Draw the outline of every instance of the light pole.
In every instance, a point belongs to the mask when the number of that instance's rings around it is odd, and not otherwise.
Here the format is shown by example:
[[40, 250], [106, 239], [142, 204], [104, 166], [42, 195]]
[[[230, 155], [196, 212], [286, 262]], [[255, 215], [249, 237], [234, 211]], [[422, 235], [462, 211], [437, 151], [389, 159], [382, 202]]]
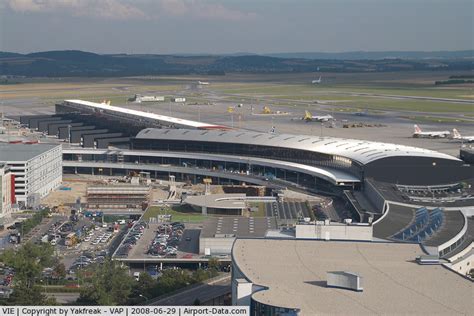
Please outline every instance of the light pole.
[[147, 302], [149, 299], [147, 297], [141, 294], [139, 294], [139, 297], [141, 297], [145, 299]]

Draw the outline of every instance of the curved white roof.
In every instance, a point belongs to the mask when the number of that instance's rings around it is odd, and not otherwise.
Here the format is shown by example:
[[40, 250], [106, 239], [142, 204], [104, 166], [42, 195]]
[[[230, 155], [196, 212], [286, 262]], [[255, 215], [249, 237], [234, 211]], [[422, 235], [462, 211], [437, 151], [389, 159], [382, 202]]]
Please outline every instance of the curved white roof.
[[182, 119], [173, 117], [160, 115], [158, 114], [130, 109], [114, 106], [109, 105], [102, 103], [97, 103], [88, 101], [80, 100], [64, 100], [69, 105], [73, 105], [87, 109], [92, 110], [90, 111], [98, 110], [114, 112], [128, 115], [133, 116], [138, 118], [149, 119], [187, 127], [187, 128], [208, 129], [216, 128], [214, 129], [227, 128], [223, 126]]
[[157, 139], [180, 140], [233, 143], [271, 146], [303, 150], [344, 157], [363, 164], [367, 164], [371, 162], [382, 158], [404, 156], [426, 157], [460, 161], [458, 159], [449, 155], [430, 150], [414, 147], [402, 145], [361, 140], [330, 137], [321, 137], [305, 135], [279, 134], [264, 133], [248, 131], [219, 131], [213, 130], [205, 131], [181, 129], [160, 129], [148, 128], [139, 132], [136, 137], [138, 139]]

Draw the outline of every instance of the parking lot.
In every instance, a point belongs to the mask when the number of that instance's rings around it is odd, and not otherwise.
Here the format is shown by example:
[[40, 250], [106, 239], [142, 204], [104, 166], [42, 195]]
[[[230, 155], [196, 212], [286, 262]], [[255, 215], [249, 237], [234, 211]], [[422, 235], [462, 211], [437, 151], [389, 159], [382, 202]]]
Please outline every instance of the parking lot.
[[144, 239], [150, 234], [150, 230], [145, 229], [150, 226], [144, 221], [137, 221], [129, 231], [116, 251], [115, 255], [119, 257], [125, 257], [133, 255], [140, 252], [144, 246]]
[[173, 222], [175, 223], [167, 224], [163, 223], [158, 225], [156, 233], [148, 248], [147, 254], [155, 257], [176, 258], [178, 255], [178, 246], [181, 242], [185, 226], [184, 224], [177, 222]]
[[130, 259], [149, 258], [162, 258], [166, 259], [181, 258], [192, 258], [198, 255], [199, 251], [199, 229], [186, 229], [185, 225], [179, 222], [167, 223], [149, 223], [142, 221], [135, 224], [123, 241], [114, 255], [118, 257], [126, 257]]

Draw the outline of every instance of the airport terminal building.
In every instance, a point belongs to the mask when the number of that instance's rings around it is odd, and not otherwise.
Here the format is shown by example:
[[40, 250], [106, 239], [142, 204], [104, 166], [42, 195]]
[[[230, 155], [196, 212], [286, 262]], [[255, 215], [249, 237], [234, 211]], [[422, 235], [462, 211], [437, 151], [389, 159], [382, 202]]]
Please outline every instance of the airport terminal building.
[[[300, 173], [313, 175], [317, 178], [342, 186], [362, 181], [366, 178], [373, 178], [379, 181], [404, 184], [416, 184], [427, 185], [453, 182], [468, 177], [469, 168], [463, 168], [463, 162], [455, 157], [429, 150], [407, 146], [358, 140], [329, 137], [317, 137], [304, 135], [276, 134], [245, 131], [225, 131], [209, 130], [205, 131], [191, 130], [169, 130], [148, 128], [140, 131], [132, 141], [132, 149], [175, 152], [182, 152], [200, 154], [226, 155], [248, 160], [251, 165], [254, 159], [267, 159], [271, 161], [284, 161], [287, 166], [304, 169]], [[299, 184], [310, 183], [313, 179], [303, 177], [295, 180]], [[278, 178], [279, 167], [275, 167], [273, 172], [267, 172], [270, 176]]]
[[[150, 172], [157, 177], [165, 178], [172, 172], [180, 180], [190, 179], [198, 182], [204, 176], [217, 179], [212, 183], [224, 183], [218, 179], [253, 183], [260, 185], [264, 182], [279, 186], [294, 186], [316, 193], [341, 194], [342, 189], [357, 189], [363, 187], [365, 179], [372, 179], [382, 182], [412, 185], [432, 185], [457, 182], [470, 177], [471, 167], [463, 165], [462, 161], [454, 157], [428, 150], [405, 146], [364, 141], [300, 135], [272, 134], [242, 131], [205, 131], [182, 129], [146, 129], [139, 132], [130, 142], [131, 149], [65, 149], [64, 153], [65, 165], [69, 172], [74, 165], [74, 173], [89, 168], [89, 173], [100, 170], [108, 175], [109, 169], [121, 169], [145, 171]], [[109, 165], [117, 162], [124, 164], [118, 165]], [[81, 162], [76, 164], [71, 161]]]
[[[153, 179], [167, 179], [173, 175], [178, 182], [199, 183], [211, 180], [213, 184], [252, 184], [264, 186], [276, 195], [283, 189], [344, 199], [344, 209], [351, 209], [351, 217], [354, 221], [372, 225], [374, 238], [410, 243], [421, 243], [429, 253], [448, 259], [463, 249], [467, 249], [474, 237], [472, 220], [474, 200], [474, 168], [456, 157], [430, 150], [410, 146], [352, 139], [303, 135], [281, 134], [229, 129], [223, 126], [185, 120], [79, 100], [68, 100], [56, 106], [59, 119], [52, 117], [27, 117], [22, 121], [34, 128], [54, 133], [59, 132], [59, 138], [69, 138], [69, 142], [78, 143], [83, 146], [66, 146], [63, 151], [63, 168], [65, 173], [84, 173], [98, 175], [127, 175], [131, 172], [148, 172]], [[60, 134], [67, 125], [69, 134]], [[279, 213], [282, 209], [276, 204], [275, 212]], [[125, 139], [116, 133], [126, 133]], [[67, 123], [66, 117], [75, 123]], [[339, 228], [327, 226], [327, 230]], [[71, 124], [84, 124], [76, 127]]]
[[[178, 166], [187, 169], [206, 169], [237, 174], [259, 174], [270, 180], [280, 180], [307, 188], [330, 192], [335, 187], [356, 188], [362, 186], [365, 179], [373, 179], [381, 182], [414, 185], [435, 185], [458, 182], [471, 176], [472, 169], [464, 166], [461, 160], [452, 156], [425, 149], [402, 145], [341, 138], [255, 132], [242, 130], [234, 130], [224, 126], [181, 119], [99, 103], [80, 100], [66, 100], [56, 106], [56, 114], [52, 117], [26, 117], [21, 121], [33, 128], [67, 139], [71, 142], [80, 143], [84, 148], [107, 149], [111, 146], [125, 150], [129, 149], [123, 158], [127, 163], [127, 157], [135, 163]], [[74, 126], [70, 124], [82, 124], [82, 126]]]

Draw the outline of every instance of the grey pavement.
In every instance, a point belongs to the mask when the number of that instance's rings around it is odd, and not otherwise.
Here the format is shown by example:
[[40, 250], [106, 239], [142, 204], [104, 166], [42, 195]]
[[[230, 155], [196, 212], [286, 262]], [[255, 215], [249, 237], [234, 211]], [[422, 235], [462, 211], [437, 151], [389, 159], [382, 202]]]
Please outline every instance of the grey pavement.
[[[182, 236], [181, 240], [178, 246], [178, 250], [181, 252], [197, 254], [199, 254], [199, 238], [201, 230], [199, 229], [185, 229]], [[190, 238], [189, 242], [185, 239]]]
[[205, 302], [213, 299], [231, 293], [231, 277], [228, 273], [221, 278], [199, 285], [195, 285], [184, 289], [173, 295], [163, 298], [157, 300], [153, 300], [147, 303], [146, 305], [164, 306], [171, 305], [183, 306], [188, 305], [192, 305], [197, 298], [201, 302]]

